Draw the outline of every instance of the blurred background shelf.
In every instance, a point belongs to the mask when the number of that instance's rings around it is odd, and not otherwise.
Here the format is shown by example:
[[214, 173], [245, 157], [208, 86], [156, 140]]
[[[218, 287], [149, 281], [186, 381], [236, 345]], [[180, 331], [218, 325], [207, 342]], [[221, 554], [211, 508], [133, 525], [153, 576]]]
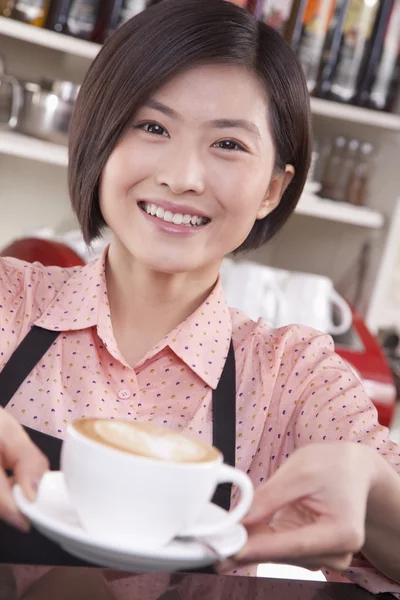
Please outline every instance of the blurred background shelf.
[[374, 229], [380, 229], [384, 224], [384, 216], [379, 212], [366, 207], [356, 206], [347, 203], [337, 202], [327, 199], [323, 199], [312, 194], [304, 193], [296, 209], [297, 214], [319, 218], [362, 227]]
[[381, 111], [373, 110], [359, 107], [348, 104], [344, 104], [318, 98], [311, 98], [311, 110], [314, 115], [328, 117], [339, 120], [368, 125], [370, 127], [374, 127], [389, 130], [395, 132], [400, 132], [400, 115], [392, 114]]
[[44, 163], [51, 165], [62, 166], [66, 167], [68, 163], [68, 154], [67, 147], [34, 138], [13, 132], [0, 132], [0, 154], [23, 158]]
[[90, 59], [94, 59], [101, 47], [100, 45], [37, 27], [4, 17], [0, 17], [0, 34], [16, 39], [65, 53]]

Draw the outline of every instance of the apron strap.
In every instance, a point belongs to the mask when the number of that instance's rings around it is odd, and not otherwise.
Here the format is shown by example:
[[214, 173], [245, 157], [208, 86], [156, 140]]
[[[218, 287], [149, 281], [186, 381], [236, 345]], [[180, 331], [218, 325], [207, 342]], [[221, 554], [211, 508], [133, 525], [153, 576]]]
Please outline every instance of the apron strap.
[[[9, 360], [0, 374], [0, 407], [5, 408], [11, 400], [19, 388], [60, 334], [60, 332], [51, 331], [34, 326], [17, 348]], [[35, 445], [46, 455], [49, 460], [51, 470], [59, 470], [60, 459], [62, 440], [36, 430], [25, 426], [24, 428]]]
[[[213, 418], [213, 443], [222, 453], [227, 464], [235, 467], [236, 433], [236, 386], [235, 359], [232, 341], [231, 341], [227, 359], [218, 385], [212, 396]], [[3, 542], [0, 546], [0, 562], [11, 563], [54, 565], [83, 565], [84, 563], [64, 552], [60, 547], [41, 535], [35, 530], [28, 536], [12, 529], [0, 521], [0, 538]], [[5, 408], [28, 376], [54, 342], [61, 332], [51, 331], [34, 326], [15, 351], [0, 374], [0, 406]], [[59, 470], [62, 440], [28, 427], [24, 427], [31, 439], [48, 458], [51, 470]], [[228, 511], [231, 503], [231, 484], [221, 484], [214, 495], [213, 502]]]
[[25, 380], [56, 339], [61, 332], [51, 331], [34, 326], [17, 348], [9, 360], [0, 374], [0, 407], [1, 405], [4, 409]]
[[[213, 445], [219, 449], [224, 457], [224, 461], [231, 466], [235, 466], [236, 444], [236, 379], [235, 358], [232, 340], [231, 340], [228, 354], [218, 386], [213, 392], [212, 398], [213, 414]], [[218, 486], [213, 499], [213, 502], [226, 510], [230, 510], [232, 484], [226, 483]]]

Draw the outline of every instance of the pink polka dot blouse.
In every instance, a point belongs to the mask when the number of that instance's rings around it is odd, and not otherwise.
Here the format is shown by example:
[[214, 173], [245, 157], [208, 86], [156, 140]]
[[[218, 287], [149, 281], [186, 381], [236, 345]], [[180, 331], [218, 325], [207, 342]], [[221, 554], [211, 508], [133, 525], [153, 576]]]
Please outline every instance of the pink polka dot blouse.
[[[27, 264], [14, 259], [0, 259], [0, 371], [33, 325], [62, 332], [51, 348], [30, 374], [6, 408], [20, 423], [60, 438], [64, 436], [66, 425], [73, 419], [89, 417], [120, 418], [174, 428], [207, 442], [212, 443], [212, 391], [218, 385], [232, 335], [236, 361], [237, 387], [237, 428], [236, 455], [237, 467], [249, 474], [256, 487], [265, 481], [301, 446], [314, 442], [349, 440], [375, 447], [395, 469], [400, 472], [400, 448], [388, 440], [388, 431], [378, 424], [376, 411], [356, 377], [335, 352], [331, 338], [305, 327], [291, 326], [275, 330], [262, 320], [254, 323], [238, 310], [227, 308], [220, 281], [202, 306], [154, 347], [135, 365], [128, 365], [120, 353], [113, 334], [105, 278], [106, 250], [101, 258], [83, 267], [65, 270], [61, 268]], [[375, 592], [400, 593], [400, 587], [381, 575], [360, 556], [344, 576]], [[345, 580], [343, 575], [327, 574], [328, 578]], [[127, 586], [125, 582], [114, 582], [115, 590]], [[255, 574], [255, 570], [246, 569], [239, 574]]]

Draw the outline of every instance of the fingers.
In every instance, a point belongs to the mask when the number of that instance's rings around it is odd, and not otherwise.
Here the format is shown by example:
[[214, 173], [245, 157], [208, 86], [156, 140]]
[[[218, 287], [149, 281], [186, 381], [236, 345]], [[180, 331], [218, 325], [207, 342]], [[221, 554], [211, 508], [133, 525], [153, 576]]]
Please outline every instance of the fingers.
[[[11, 525], [23, 531], [28, 531], [30, 527], [28, 522], [18, 510], [12, 495], [12, 484], [19, 483], [27, 499], [32, 501], [35, 499], [39, 483], [43, 475], [48, 469], [48, 462], [46, 458], [32, 442], [27, 434], [15, 419], [1, 408], [0, 413], [0, 517]], [[13, 472], [13, 478], [6, 477], [6, 469]]]
[[241, 565], [268, 562], [293, 562], [297, 564], [301, 560], [311, 557], [347, 556], [358, 552], [364, 544], [364, 535], [356, 528], [340, 526], [335, 522], [323, 523], [319, 522], [311, 525], [305, 525], [299, 529], [277, 533], [272, 531], [268, 524], [260, 525], [250, 534], [248, 542], [241, 552], [234, 557], [235, 563]]
[[354, 553], [359, 551], [364, 543], [364, 536], [362, 528], [358, 528], [351, 525], [342, 525], [332, 521], [326, 522], [319, 522], [304, 526], [298, 529], [272, 534], [267, 524], [266, 528], [258, 526], [257, 531], [250, 535], [247, 545], [236, 558], [252, 562], [271, 560], [279, 561], [289, 557], [301, 558], [311, 556]]
[[293, 456], [291, 461], [286, 463], [265, 483], [256, 490], [252, 506], [249, 512], [243, 521], [244, 525], [249, 526], [262, 520], [264, 521], [275, 514], [278, 510], [293, 502], [298, 499], [317, 493], [320, 485], [311, 468], [302, 466], [300, 463], [296, 469], [294, 463], [297, 457]]
[[8, 478], [2, 469], [0, 469], [0, 518], [7, 522], [10, 525], [24, 532], [29, 531], [30, 527], [29, 523], [21, 513], [19, 512], [12, 495], [12, 488], [11, 479]]
[[0, 413], [0, 457], [3, 468], [12, 470], [14, 475], [14, 481], [20, 485], [28, 500], [33, 501], [36, 497], [38, 486], [43, 475], [49, 468], [48, 460], [32, 442], [24, 430], [14, 418], [5, 411], [3, 409]]
[[308, 559], [304, 559], [297, 561], [281, 561], [285, 564], [291, 564], [305, 568], [312, 571], [317, 571], [325, 569], [335, 570], [341, 572], [347, 570], [351, 566], [353, 558], [353, 553], [346, 553], [348, 554], [333, 555], [310, 557]]

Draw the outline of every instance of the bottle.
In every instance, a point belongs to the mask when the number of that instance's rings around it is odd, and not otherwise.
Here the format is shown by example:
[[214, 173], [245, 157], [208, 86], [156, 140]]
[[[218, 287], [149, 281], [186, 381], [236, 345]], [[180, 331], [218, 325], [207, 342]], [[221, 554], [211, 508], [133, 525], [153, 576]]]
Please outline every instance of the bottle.
[[308, 1], [309, 0], [294, 0], [289, 18], [286, 23], [284, 28], [283, 35], [284, 39], [290, 46], [292, 50], [296, 51], [301, 38], [303, 19]]
[[321, 181], [321, 188], [319, 195], [325, 198], [329, 198], [334, 199], [336, 182], [337, 182], [342, 165], [347, 144], [347, 140], [342, 136], [337, 136], [334, 141], [333, 146], [326, 162]]
[[100, 5], [105, 0], [72, 0], [71, 6], [68, 14], [66, 28], [68, 33], [73, 36], [90, 41], [95, 41], [94, 33], [99, 13]]
[[10, 16], [14, 19], [39, 27], [44, 27], [50, 3], [50, 0], [16, 0], [13, 5]]
[[397, 86], [398, 70], [400, 76], [400, 64], [399, 60], [400, 54], [400, 0], [395, 0], [389, 23], [384, 40], [380, 61], [375, 73], [371, 86], [369, 97], [365, 97], [365, 105], [378, 110], [390, 110], [390, 105], [394, 97], [393, 88]]
[[388, 96], [388, 101], [386, 109], [393, 113], [400, 115], [400, 45], [398, 55], [395, 72], [392, 81], [390, 88], [390, 92]]
[[[357, 79], [355, 95], [352, 100], [353, 103], [363, 106], [368, 106], [370, 102], [372, 88], [377, 78], [377, 73], [380, 64], [384, 70], [394, 68], [397, 52], [398, 39], [400, 39], [400, 19], [396, 18], [394, 23], [396, 31], [390, 31], [389, 24], [397, 14], [393, 13], [394, 4], [394, 0], [381, 0], [377, 12], [371, 36], [366, 45], [363, 58], [360, 67]], [[400, 3], [396, 4], [400, 7]], [[390, 51], [394, 48], [394, 52]]]
[[123, 4], [123, 0], [101, 0], [95, 25], [91, 38], [92, 41], [102, 44], [111, 36], [114, 31], [118, 28]]
[[333, 17], [336, 5], [336, 0], [308, 0], [302, 20], [302, 27], [297, 49], [297, 54], [301, 64], [307, 80], [307, 85], [310, 93], [314, 90], [316, 84], [322, 52], [326, 36]]
[[332, 199], [339, 202], [347, 202], [348, 198], [348, 192], [349, 184], [358, 160], [358, 152], [360, 145], [360, 141], [353, 139], [348, 142], [338, 174], [338, 175], [333, 187]]
[[314, 181], [322, 183], [322, 181], [326, 166], [332, 151], [332, 144], [330, 138], [324, 137], [318, 141], [318, 156], [314, 168], [313, 177]]
[[396, 114], [400, 115], [400, 76], [399, 79], [399, 84], [397, 87], [397, 93], [394, 97], [393, 103], [389, 110], [395, 114]]
[[340, 50], [342, 42], [342, 34], [343, 26], [350, 0], [337, 0], [336, 6], [330, 27], [328, 29], [322, 52], [322, 56], [319, 68], [316, 85], [312, 94], [323, 98], [328, 95], [330, 88], [330, 84], [335, 73], [338, 63]]
[[370, 161], [373, 150], [372, 144], [368, 142], [363, 142], [360, 147], [356, 163], [350, 178], [347, 191], [347, 201], [353, 205], [362, 206], [366, 204], [370, 174], [371, 164], [370, 166]]
[[337, 67], [330, 83], [329, 98], [335, 100], [345, 102], [350, 102], [356, 91], [357, 79], [363, 56], [366, 45], [371, 35], [374, 22], [379, 4], [378, 0], [350, 0], [346, 13], [346, 17], [343, 24], [342, 39]]
[[45, 25], [46, 28], [55, 31], [59, 33], [65, 33], [67, 30], [67, 20], [72, 1], [73, 0], [52, 0], [47, 17]]

